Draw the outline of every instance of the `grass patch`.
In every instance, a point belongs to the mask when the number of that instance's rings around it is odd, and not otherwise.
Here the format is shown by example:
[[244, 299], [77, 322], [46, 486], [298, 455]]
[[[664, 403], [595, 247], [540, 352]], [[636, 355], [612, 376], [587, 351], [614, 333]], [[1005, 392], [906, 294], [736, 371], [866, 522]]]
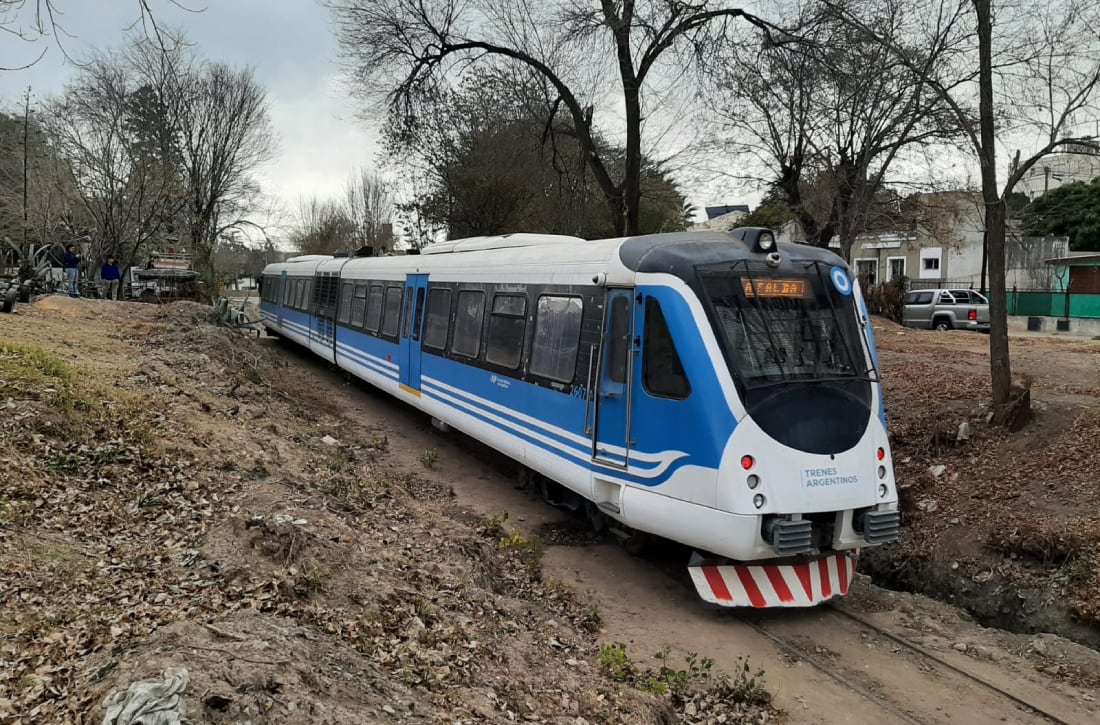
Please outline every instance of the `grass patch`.
[[623, 644], [601, 645], [597, 658], [600, 668], [612, 679], [652, 694], [670, 696], [674, 704], [685, 702], [695, 693], [704, 692], [747, 705], [768, 705], [772, 699], [764, 686], [762, 669], [754, 672], [747, 659], [738, 658], [738, 668], [732, 676], [714, 669], [714, 661], [691, 651], [685, 655], [685, 666], [681, 668], [672, 664], [671, 649], [667, 647], [653, 656], [660, 664], [659, 668], [642, 667], [632, 661]]

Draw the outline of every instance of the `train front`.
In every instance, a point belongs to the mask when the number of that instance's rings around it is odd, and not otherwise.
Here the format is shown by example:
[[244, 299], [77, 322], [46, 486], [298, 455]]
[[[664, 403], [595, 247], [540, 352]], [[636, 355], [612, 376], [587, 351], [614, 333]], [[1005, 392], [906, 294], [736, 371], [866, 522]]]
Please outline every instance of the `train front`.
[[787, 244], [778, 249], [770, 230], [738, 230], [750, 252], [736, 261], [697, 266], [695, 282], [743, 410], [721, 459], [716, 507], [752, 524], [738, 527], [724, 553], [734, 552], [735, 563], [695, 559], [689, 569], [700, 595], [708, 601], [725, 606], [809, 606], [848, 592], [859, 548], [891, 541], [898, 537], [899, 513], [871, 323], [858, 286], [841, 260], [829, 251]]

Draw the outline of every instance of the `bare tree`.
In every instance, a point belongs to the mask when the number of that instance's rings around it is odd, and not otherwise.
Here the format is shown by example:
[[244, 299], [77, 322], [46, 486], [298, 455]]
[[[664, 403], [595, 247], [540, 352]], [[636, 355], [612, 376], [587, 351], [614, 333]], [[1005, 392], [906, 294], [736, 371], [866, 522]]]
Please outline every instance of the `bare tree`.
[[[857, 3], [829, 2], [831, 8], [869, 41], [889, 50], [895, 58], [917, 71], [953, 113], [979, 166], [984, 207], [984, 245], [987, 251], [991, 316], [990, 352], [994, 418], [997, 423], [1011, 426], [1026, 419], [1027, 410], [1014, 405], [1008, 341], [1005, 277], [1006, 200], [1030, 168], [1050, 153], [1075, 147], [1098, 148], [1097, 140], [1092, 134], [1098, 116], [1096, 98], [1100, 72], [1100, 6], [1095, 0], [1068, 0], [1037, 7], [1034, 3], [1001, 2], [994, 14], [991, 0], [925, 0], [912, 3], [924, 19], [915, 29], [925, 34], [914, 42], [939, 49], [952, 61], [933, 70], [922, 68], [902, 46], [882, 34]], [[1010, 168], [1003, 184], [999, 182], [997, 157], [1012, 148]], [[978, 108], [976, 117], [971, 110], [976, 97]], [[1027, 153], [1020, 146], [1031, 145]]]
[[720, 90], [707, 98], [721, 150], [733, 152], [751, 170], [763, 169], [763, 180], [777, 192], [771, 198], [784, 201], [812, 245], [825, 247], [837, 236], [846, 259], [858, 234], [875, 227], [883, 210], [877, 201], [892, 163], [908, 148], [953, 137], [958, 128], [952, 116], [943, 112], [943, 100], [922, 80], [940, 58], [906, 42], [906, 4], [898, 0], [879, 0], [868, 12], [868, 23], [909, 54], [910, 62], [902, 62], [880, 45], [867, 43], [861, 31], [853, 29], [816, 2], [803, 6], [786, 4], [784, 24], [803, 27], [802, 43], [770, 47], [748, 38], [724, 46], [714, 54], [709, 69]]
[[203, 64], [181, 66], [173, 73], [170, 99], [174, 118], [179, 130], [179, 142], [186, 188], [187, 230], [197, 269], [211, 271], [212, 257], [220, 236], [226, 231], [243, 225], [256, 226], [248, 217], [259, 191], [252, 175], [273, 156], [276, 144], [269, 120], [265, 90], [256, 82], [251, 69], [236, 70], [222, 64]]
[[47, 103], [42, 124], [60, 156], [68, 165], [67, 173], [59, 173], [55, 180], [59, 187], [73, 180], [90, 225], [88, 259], [93, 262], [113, 252], [125, 263], [132, 262], [141, 246], [154, 237], [181, 207], [175, 170], [146, 155], [133, 141], [132, 129], [133, 113], [129, 101], [142, 82], [130, 74], [121, 54], [111, 53], [97, 55], [81, 66], [62, 96]]
[[[774, 28], [754, 15], [719, 0], [669, 0], [639, 3], [623, 0], [327, 0], [336, 22], [338, 36], [355, 85], [370, 105], [385, 97], [402, 114], [416, 116], [419, 99], [432, 97], [470, 66], [522, 67], [542, 77], [554, 91], [553, 110], [564, 108], [591, 173], [602, 192], [614, 229], [621, 234], [638, 234], [643, 167], [642, 130], [644, 116], [655, 109], [646, 105], [646, 95], [665, 69], [678, 72], [711, 51], [737, 21], [748, 21], [768, 35]], [[597, 120], [618, 112], [621, 107], [624, 132], [622, 165], [617, 169], [598, 140]], [[618, 88], [611, 94], [590, 76], [598, 76], [607, 64], [618, 77]]]
[[[65, 3], [60, 3], [55, 0], [0, 0], [0, 37], [8, 36], [16, 38], [32, 48], [51, 35], [58, 47], [68, 60], [73, 61], [65, 46], [66, 39], [76, 37], [66, 27], [63, 19]], [[172, 44], [169, 34], [164, 33], [153, 12], [151, 0], [134, 0], [138, 15], [125, 29], [132, 30], [140, 27], [146, 38], [155, 40], [161, 48], [167, 50]], [[25, 64], [14, 67], [0, 67], [2, 71], [20, 70], [32, 66], [44, 56], [48, 48], [42, 47], [37, 56]], [[178, 0], [163, 0], [179, 9], [193, 13], [202, 11], [190, 8]]]
[[358, 230], [346, 213], [342, 205], [330, 200], [322, 200], [315, 196], [299, 199], [296, 222], [291, 231], [291, 242], [301, 254], [330, 254], [336, 251], [349, 250], [357, 244]]
[[393, 244], [392, 222], [395, 211], [393, 196], [387, 183], [375, 173], [362, 167], [350, 176], [345, 185], [343, 201], [343, 212], [354, 229], [353, 239], [356, 246], [372, 246], [378, 251], [391, 249]]

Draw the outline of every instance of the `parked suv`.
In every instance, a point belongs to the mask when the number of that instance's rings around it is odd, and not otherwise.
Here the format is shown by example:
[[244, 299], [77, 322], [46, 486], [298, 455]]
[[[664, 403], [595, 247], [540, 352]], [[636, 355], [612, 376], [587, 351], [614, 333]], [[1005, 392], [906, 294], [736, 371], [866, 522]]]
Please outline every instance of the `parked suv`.
[[975, 330], [988, 332], [990, 318], [988, 300], [982, 295], [972, 290], [943, 289], [917, 290], [908, 293], [904, 302], [903, 320], [905, 326], [943, 331], [955, 329]]

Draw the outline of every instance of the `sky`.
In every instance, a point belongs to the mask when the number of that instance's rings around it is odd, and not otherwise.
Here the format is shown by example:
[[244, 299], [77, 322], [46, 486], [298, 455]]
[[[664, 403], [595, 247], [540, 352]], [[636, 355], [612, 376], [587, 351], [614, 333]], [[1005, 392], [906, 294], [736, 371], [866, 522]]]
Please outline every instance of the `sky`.
[[[337, 47], [327, 11], [318, 0], [178, 0], [182, 6], [203, 12], [188, 12], [167, 0], [148, 0], [159, 24], [183, 30], [204, 57], [236, 66], [252, 66], [269, 99], [271, 120], [279, 139], [279, 154], [260, 174], [264, 190], [277, 196], [289, 212], [295, 209], [300, 196], [337, 196], [346, 178], [359, 166], [377, 167], [379, 133], [355, 117], [355, 105], [343, 89]], [[0, 37], [0, 66], [12, 67], [31, 62], [44, 48], [47, 54], [36, 64], [26, 70], [0, 71], [0, 107], [9, 112], [21, 104], [21, 95], [29, 85], [35, 98], [42, 98], [61, 92], [74, 69], [51, 38], [29, 46], [7, 36]], [[128, 26], [141, 18], [139, 0], [53, 0], [64, 13], [59, 19], [66, 32], [77, 37], [64, 39], [65, 48], [73, 58], [94, 47], [107, 48], [124, 44]], [[33, 9], [26, 9], [23, 18], [31, 19]]]

